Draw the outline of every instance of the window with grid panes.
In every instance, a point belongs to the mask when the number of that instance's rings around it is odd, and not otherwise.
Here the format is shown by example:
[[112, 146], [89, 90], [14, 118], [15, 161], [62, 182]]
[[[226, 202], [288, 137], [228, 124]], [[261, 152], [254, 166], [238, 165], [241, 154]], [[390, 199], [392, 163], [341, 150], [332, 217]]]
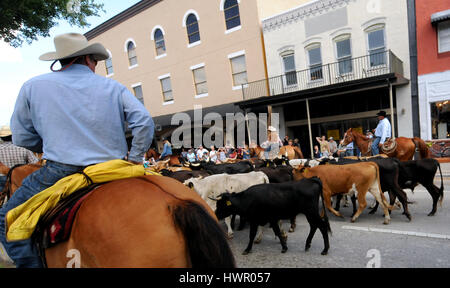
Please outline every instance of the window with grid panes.
[[166, 49], [165, 45], [164, 36], [161, 30], [162, 29], [157, 29], [154, 34], [155, 47], [156, 51], [156, 55], [158, 56], [162, 55], [166, 53]]
[[198, 21], [197, 18], [194, 14], [190, 14], [187, 18], [186, 23], [187, 32], [189, 44], [196, 43], [194, 42], [200, 41], [200, 37]]
[[237, 0], [226, 0], [224, 4], [224, 10], [226, 25], [227, 30], [229, 30], [233, 28], [241, 25], [239, 9], [239, 5]]
[[232, 68], [233, 86], [239, 86], [248, 83], [247, 73], [245, 55], [240, 55], [242, 56], [235, 57], [230, 59], [231, 64]]
[[173, 97], [172, 90], [171, 81], [170, 77], [168, 77], [160, 80], [162, 89], [163, 97], [164, 102], [173, 101]]
[[200, 95], [208, 93], [207, 82], [206, 78], [205, 67], [202, 67], [192, 70], [193, 71], [194, 81], [196, 91], [196, 95]]

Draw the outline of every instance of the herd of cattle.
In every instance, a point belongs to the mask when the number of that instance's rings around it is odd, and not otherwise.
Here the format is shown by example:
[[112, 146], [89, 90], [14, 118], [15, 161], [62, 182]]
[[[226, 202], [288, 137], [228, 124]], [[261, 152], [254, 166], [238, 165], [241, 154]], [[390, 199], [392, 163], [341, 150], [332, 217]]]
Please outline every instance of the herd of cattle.
[[[327, 209], [337, 216], [342, 217], [339, 211], [342, 196], [351, 196], [353, 207], [352, 223], [354, 222], [367, 206], [365, 193], [370, 192], [377, 202], [369, 214], [374, 214], [380, 204], [384, 213], [384, 224], [390, 224], [390, 211], [395, 208], [395, 199], [399, 200], [402, 206], [404, 215], [411, 221], [411, 215], [408, 208], [408, 198], [403, 189], [413, 189], [419, 184], [423, 185], [432, 197], [433, 203], [429, 216], [433, 216], [436, 212], [438, 202], [443, 200], [443, 182], [441, 170], [441, 188], [435, 186], [433, 182], [437, 171], [441, 169], [438, 161], [432, 158], [402, 162], [396, 159], [378, 156], [364, 159], [330, 158], [312, 160], [302, 159], [289, 160], [285, 158], [270, 160], [251, 159], [235, 163], [217, 164], [203, 162], [187, 167], [160, 167], [159, 170], [162, 175], [176, 179], [197, 192], [212, 208], [219, 219], [225, 219], [229, 237], [233, 237], [234, 217], [240, 215], [240, 230], [246, 222], [250, 224], [250, 239], [244, 255], [250, 252], [258, 232], [258, 228], [270, 223], [275, 234], [280, 240], [283, 254], [287, 250], [286, 241], [287, 237], [280, 227], [280, 220], [291, 220], [290, 232], [294, 232], [296, 216], [301, 213], [305, 215], [310, 227], [310, 232], [304, 249], [308, 250], [315, 232], [319, 228], [324, 240], [324, 249], [321, 255], [326, 255], [329, 248], [328, 234], [331, 230], [326, 211]], [[332, 196], [336, 196], [335, 207], [332, 207]], [[389, 204], [383, 192], [389, 192]], [[256, 242], [261, 240], [262, 230], [260, 231]], [[320, 209], [321, 204], [324, 208]]]

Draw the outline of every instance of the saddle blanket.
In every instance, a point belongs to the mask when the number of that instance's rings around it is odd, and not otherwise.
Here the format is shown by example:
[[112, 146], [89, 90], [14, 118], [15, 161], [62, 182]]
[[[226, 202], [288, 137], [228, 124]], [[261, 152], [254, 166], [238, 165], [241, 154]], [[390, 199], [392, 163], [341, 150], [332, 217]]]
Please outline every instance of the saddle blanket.
[[[32, 235], [41, 217], [47, 212], [55, 208], [60, 200], [69, 196], [73, 193], [92, 184], [109, 182], [115, 180], [137, 177], [150, 174], [145, 171], [143, 165], [136, 165], [123, 160], [114, 160], [87, 167], [83, 171], [83, 173], [71, 175], [60, 180], [51, 187], [39, 193], [21, 205], [9, 211], [6, 216], [6, 237], [8, 242], [29, 239]], [[74, 219], [74, 211], [69, 209], [67, 212], [67, 217], [71, 215]], [[58, 229], [57, 224], [54, 229]], [[153, 176], [157, 173], [151, 173]]]

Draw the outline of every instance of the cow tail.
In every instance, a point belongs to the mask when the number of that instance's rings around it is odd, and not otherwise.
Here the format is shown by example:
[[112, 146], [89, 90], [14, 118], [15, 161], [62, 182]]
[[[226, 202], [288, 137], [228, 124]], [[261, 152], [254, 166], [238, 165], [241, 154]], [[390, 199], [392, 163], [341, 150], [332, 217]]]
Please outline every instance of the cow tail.
[[173, 213], [174, 223], [181, 231], [184, 236], [192, 268], [209, 269], [214, 268], [233, 268], [236, 266], [234, 257], [227, 240], [225, 234], [215, 219], [208, 214], [205, 209], [195, 202], [187, 201], [174, 208]]
[[441, 208], [442, 206], [444, 195], [444, 186], [442, 173], [440, 163], [437, 161], [436, 161], [438, 165], [439, 170], [441, 178], [441, 186], [439, 190], [439, 194], [440, 196], [439, 201]]
[[416, 147], [419, 151], [420, 153], [421, 159], [429, 158], [429, 151], [428, 147], [425, 142], [421, 139], [417, 137], [414, 137], [413, 140], [414, 144], [415, 142]]
[[331, 234], [332, 234], [331, 226], [330, 225], [326, 210], [327, 210], [324, 203], [323, 190], [323, 185], [321, 179], [317, 177], [313, 177], [309, 179], [311, 179], [317, 183], [319, 185], [320, 189], [320, 196], [322, 200], [323, 211], [322, 212], [322, 216], [321, 216], [324, 222], [326, 223], [328, 232]]

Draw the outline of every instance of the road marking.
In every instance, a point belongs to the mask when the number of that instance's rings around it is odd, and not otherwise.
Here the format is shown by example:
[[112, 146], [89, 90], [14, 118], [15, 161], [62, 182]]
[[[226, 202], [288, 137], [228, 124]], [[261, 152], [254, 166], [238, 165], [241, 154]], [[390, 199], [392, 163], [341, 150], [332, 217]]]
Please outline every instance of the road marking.
[[369, 227], [347, 226], [342, 226], [342, 229], [348, 230], [352, 230], [368, 232], [373, 232], [384, 233], [393, 234], [404, 235], [420, 237], [431, 238], [437, 239], [450, 240], [450, 235], [439, 234], [433, 233], [429, 233], [410, 231], [405, 231], [388, 229], [374, 228]]

